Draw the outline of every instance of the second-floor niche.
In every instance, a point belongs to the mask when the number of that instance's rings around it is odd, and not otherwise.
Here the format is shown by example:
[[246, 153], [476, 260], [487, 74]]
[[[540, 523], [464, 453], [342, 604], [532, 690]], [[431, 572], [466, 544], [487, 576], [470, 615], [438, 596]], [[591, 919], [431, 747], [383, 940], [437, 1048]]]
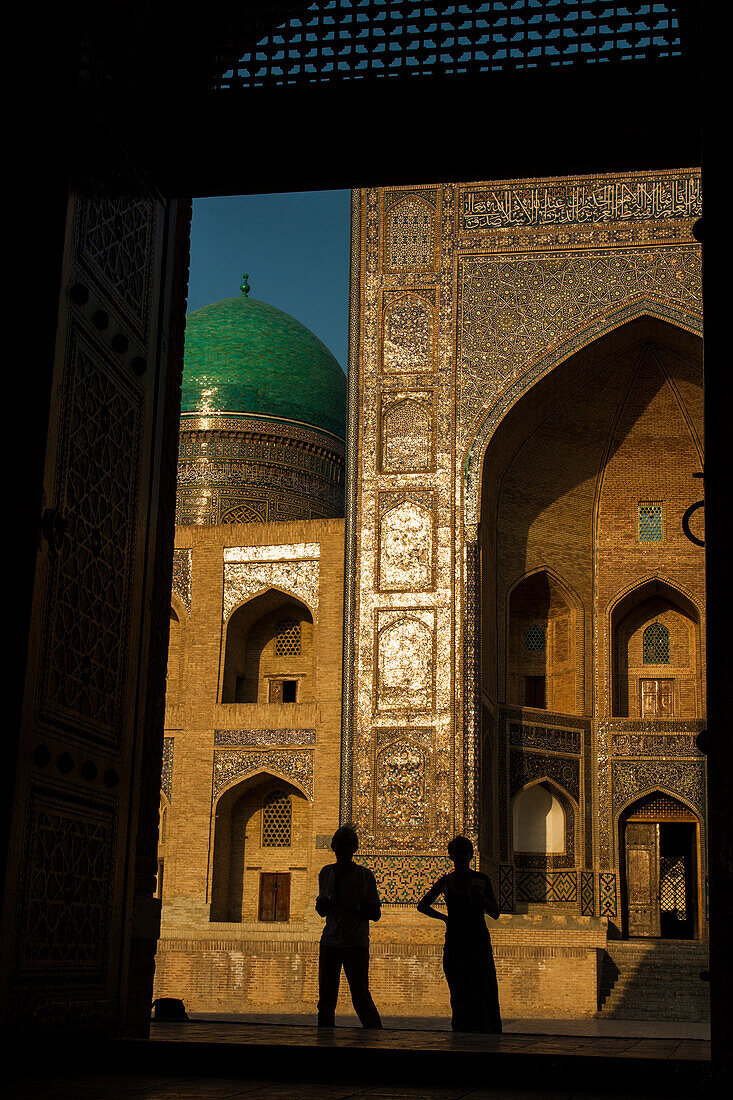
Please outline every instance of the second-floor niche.
[[314, 699], [313, 671], [313, 622], [311, 613], [305, 605], [279, 590], [272, 589], [235, 609], [227, 624], [221, 698], [222, 703], [293, 703], [310, 702]]
[[577, 711], [576, 610], [567, 592], [553, 574], [543, 570], [527, 577], [514, 587], [508, 600], [507, 645], [506, 664], [507, 704], [572, 713]]

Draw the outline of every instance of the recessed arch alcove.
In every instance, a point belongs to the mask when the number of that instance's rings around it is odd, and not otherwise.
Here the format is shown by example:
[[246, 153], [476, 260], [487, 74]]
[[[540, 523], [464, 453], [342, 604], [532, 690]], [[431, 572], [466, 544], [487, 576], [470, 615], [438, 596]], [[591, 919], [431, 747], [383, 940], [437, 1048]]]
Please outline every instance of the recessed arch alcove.
[[620, 717], [655, 719], [695, 719], [704, 713], [702, 666], [701, 610], [689, 594], [662, 577], [651, 577], [632, 587], [613, 604], [609, 612], [612, 659], [612, 696], [613, 714]]
[[[213, 848], [211, 861], [210, 918], [212, 922], [239, 923], [246, 921], [290, 921], [304, 906], [306, 884], [300, 877], [307, 865], [310, 815], [310, 800], [303, 790], [283, 777], [264, 769], [235, 783], [221, 793], [215, 803], [213, 813]], [[271, 912], [263, 912], [263, 904], [270, 905], [273, 883], [264, 876], [276, 876], [274, 886], [280, 893]]]
[[314, 653], [314, 627], [312, 613], [304, 603], [280, 589], [272, 588], [238, 606], [230, 615], [225, 625], [225, 638], [221, 688], [221, 703], [309, 702], [313, 698]]

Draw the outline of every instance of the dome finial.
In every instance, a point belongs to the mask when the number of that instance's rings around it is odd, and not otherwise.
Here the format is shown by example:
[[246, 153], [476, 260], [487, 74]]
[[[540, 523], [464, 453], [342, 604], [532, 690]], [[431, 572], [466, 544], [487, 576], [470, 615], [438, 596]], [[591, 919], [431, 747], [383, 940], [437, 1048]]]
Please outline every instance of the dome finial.
[[245, 297], [249, 296], [250, 288], [248, 281], [249, 277], [248, 274], [243, 274], [243, 281], [240, 287], [241, 292]]

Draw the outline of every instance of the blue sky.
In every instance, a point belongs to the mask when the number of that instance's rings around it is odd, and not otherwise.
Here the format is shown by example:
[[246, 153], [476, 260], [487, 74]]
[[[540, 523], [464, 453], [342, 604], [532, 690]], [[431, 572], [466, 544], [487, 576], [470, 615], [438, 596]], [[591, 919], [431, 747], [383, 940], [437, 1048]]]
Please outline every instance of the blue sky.
[[346, 370], [348, 310], [350, 195], [349, 190], [266, 195], [215, 197], [195, 200], [193, 206], [188, 311], [238, 294], [244, 272], [249, 273], [250, 296], [266, 302], [292, 315], [318, 336]]

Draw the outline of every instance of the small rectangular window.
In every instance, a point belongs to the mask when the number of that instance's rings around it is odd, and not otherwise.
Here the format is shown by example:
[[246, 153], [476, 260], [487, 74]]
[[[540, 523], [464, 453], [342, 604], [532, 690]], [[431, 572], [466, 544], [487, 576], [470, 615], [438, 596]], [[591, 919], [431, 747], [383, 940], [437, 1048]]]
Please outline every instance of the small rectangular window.
[[648, 542], [663, 541], [663, 509], [661, 503], [646, 502], [638, 504], [638, 537], [640, 542]]
[[524, 676], [524, 706], [541, 709], [545, 709], [546, 704], [545, 681], [545, 676]]
[[283, 703], [296, 703], [297, 687], [297, 680], [283, 680], [283, 690], [282, 699]]
[[290, 873], [264, 873], [260, 873], [260, 887], [258, 917], [260, 921], [289, 921], [290, 894]]

